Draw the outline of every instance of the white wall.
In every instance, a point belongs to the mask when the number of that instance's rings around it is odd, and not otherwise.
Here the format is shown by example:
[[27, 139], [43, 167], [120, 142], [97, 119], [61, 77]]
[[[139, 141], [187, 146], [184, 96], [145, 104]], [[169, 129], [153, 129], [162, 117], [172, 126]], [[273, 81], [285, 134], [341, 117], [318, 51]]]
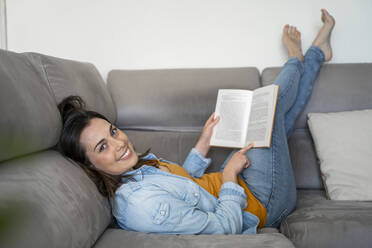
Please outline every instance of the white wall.
[[282, 65], [286, 58], [285, 50], [281, 43], [281, 28], [287, 23], [296, 25], [302, 33], [304, 52], [308, 48], [321, 25], [320, 8], [324, 7], [336, 17], [336, 25], [332, 39], [334, 51], [333, 63], [372, 62], [372, 34], [371, 30], [372, 18], [372, 0], [366, 0], [202, 0], [58, 0], [7, 0], [8, 49], [19, 52], [32, 51], [59, 57], [91, 62], [96, 65], [105, 79], [110, 69], [179, 68], [212, 67], [232, 67], [255, 66], [261, 70], [265, 67]]
[[7, 28], [6, 21], [6, 4], [5, 0], [0, 0], [0, 48], [3, 49], [7, 49], [7, 35], [6, 26]]

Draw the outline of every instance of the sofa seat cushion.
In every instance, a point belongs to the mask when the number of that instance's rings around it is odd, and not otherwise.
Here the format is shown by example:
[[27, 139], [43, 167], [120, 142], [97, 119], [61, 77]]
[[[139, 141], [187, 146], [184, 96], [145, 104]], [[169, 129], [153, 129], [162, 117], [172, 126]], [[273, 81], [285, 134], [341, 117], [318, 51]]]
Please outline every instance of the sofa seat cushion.
[[266, 247], [285, 248], [283, 247], [294, 248], [293, 244], [283, 235], [279, 233], [269, 233], [253, 235], [225, 235], [221, 234], [211, 235], [169, 235], [149, 234], [137, 232], [127, 231], [119, 229], [107, 229], [100, 239], [97, 242], [94, 248], [108, 248], [113, 247], [117, 248], [122, 247], [152, 247], [150, 248], [176, 247], [183, 248], [196, 247], [200, 248], [207, 247], [232, 247], [237, 248], [241, 247], [258, 248]]
[[372, 201], [361, 202], [353, 201], [337, 201], [327, 200], [324, 191], [310, 190], [299, 190], [298, 195], [296, 210], [284, 220], [280, 228], [281, 232], [289, 238], [293, 242], [295, 246], [300, 248], [305, 247], [369, 247], [372, 242], [372, 210]]

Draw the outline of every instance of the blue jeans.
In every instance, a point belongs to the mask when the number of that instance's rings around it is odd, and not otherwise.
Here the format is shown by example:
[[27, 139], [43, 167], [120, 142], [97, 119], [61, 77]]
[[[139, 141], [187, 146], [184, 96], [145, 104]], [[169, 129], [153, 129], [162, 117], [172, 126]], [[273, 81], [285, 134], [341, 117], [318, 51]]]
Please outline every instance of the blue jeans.
[[[294, 210], [296, 203], [296, 186], [293, 174], [288, 146], [287, 140], [292, 131], [295, 121], [305, 106], [311, 94], [313, 85], [324, 60], [324, 54], [318, 47], [312, 46], [306, 51], [304, 62], [295, 57], [290, 57], [283, 67], [274, 84], [280, 85], [270, 148], [256, 148], [249, 150], [246, 154], [252, 164], [246, 169], [244, 169], [240, 175], [256, 198], [263, 204], [267, 211], [266, 227], [279, 227], [282, 220], [286, 217]], [[221, 170], [223, 169], [232, 156], [237, 150], [234, 150], [227, 158]]]

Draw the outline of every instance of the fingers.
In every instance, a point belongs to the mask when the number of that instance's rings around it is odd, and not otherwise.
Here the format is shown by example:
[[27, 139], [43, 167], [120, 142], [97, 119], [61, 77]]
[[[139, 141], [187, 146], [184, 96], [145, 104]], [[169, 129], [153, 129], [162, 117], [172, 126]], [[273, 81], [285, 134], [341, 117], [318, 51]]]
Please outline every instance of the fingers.
[[251, 164], [249, 159], [247, 159], [246, 164], [245, 163], [244, 168], [248, 168], [250, 165]]
[[216, 125], [220, 119], [220, 118], [219, 116], [215, 117], [215, 113], [212, 113], [211, 115], [206, 122], [206, 126], [208, 126], [212, 124], [212, 126]]
[[254, 147], [254, 143], [252, 141], [249, 145], [239, 150], [238, 152], [245, 153], [249, 150]]
[[244, 160], [245, 163], [243, 167], [246, 168], [248, 168], [250, 165], [251, 164], [249, 159], [247, 159], [249, 158], [245, 156], [245, 162]]
[[243, 155], [245, 159], [245, 161], [244, 168], [248, 168], [250, 165], [251, 164], [249, 159], [248, 158], [245, 154], [247, 151], [254, 147], [254, 143], [253, 142], [251, 143], [247, 146], [243, 148], [238, 151], [239, 153], [243, 154]]
[[214, 119], [215, 112], [213, 112], [210, 116], [206, 122], [207, 123], [212, 122]]
[[220, 116], [218, 116], [213, 120], [212, 125], [213, 126], [214, 126], [219, 122], [220, 118]]
[[211, 123], [215, 118], [214, 119], [215, 113], [214, 111], [207, 120], [206, 123], [207, 124]]
[[[241, 150], [234, 154], [235, 156], [236, 154], [237, 159], [240, 160], [240, 165], [241, 163], [242, 168], [248, 168], [250, 165], [251, 164], [250, 161], [246, 155], [244, 151], [243, 153], [242, 150]], [[246, 148], [250, 147], [248, 146], [246, 147], [244, 148]]]

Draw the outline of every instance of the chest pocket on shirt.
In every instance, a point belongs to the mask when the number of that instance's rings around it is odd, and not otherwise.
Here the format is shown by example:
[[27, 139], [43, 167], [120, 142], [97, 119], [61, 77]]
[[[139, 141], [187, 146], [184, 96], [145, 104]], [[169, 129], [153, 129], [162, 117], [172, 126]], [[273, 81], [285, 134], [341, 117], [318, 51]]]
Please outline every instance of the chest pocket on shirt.
[[200, 192], [199, 187], [197, 184], [190, 181], [189, 181], [184, 190], [185, 193], [184, 198], [183, 200], [190, 204], [191, 206], [195, 206], [199, 203], [200, 199]]
[[180, 214], [170, 211], [177, 211], [176, 209], [172, 209], [172, 207], [169, 203], [165, 202], [160, 202], [155, 208], [153, 214], [152, 219], [153, 217], [153, 223], [156, 224], [161, 225], [159, 224], [168, 225], [175, 225], [180, 223]]

